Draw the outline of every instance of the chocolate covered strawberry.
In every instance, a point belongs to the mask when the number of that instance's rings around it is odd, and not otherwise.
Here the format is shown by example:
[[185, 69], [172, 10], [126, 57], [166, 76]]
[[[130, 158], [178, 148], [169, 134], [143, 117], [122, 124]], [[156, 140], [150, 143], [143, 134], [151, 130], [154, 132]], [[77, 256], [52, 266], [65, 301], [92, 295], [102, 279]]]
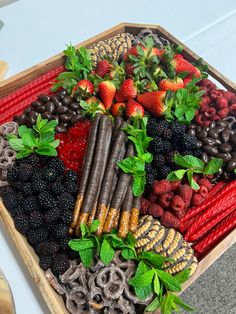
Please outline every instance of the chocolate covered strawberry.
[[151, 113], [156, 116], [159, 117], [163, 115], [166, 109], [165, 101], [166, 91], [155, 91], [153, 92], [149, 92], [142, 94], [139, 95], [137, 99], [140, 104]]
[[106, 109], [109, 109], [111, 106], [116, 93], [116, 88], [113, 82], [109, 81], [102, 81], [98, 86], [98, 93]]
[[142, 118], [144, 115], [144, 108], [136, 101], [132, 99], [130, 99], [126, 105], [126, 108], [125, 113], [128, 118], [137, 117]]
[[122, 84], [120, 88], [117, 92], [115, 98], [115, 99], [117, 102], [121, 102], [128, 101], [128, 100], [136, 97], [137, 95], [137, 88], [135, 85], [134, 81], [131, 79], [126, 79]]
[[178, 78], [171, 79], [167, 78], [163, 79], [159, 82], [159, 88], [164, 91], [170, 90], [172, 91], [176, 91], [184, 87], [184, 83], [182, 79], [177, 77]]
[[103, 78], [107, 73], [109, 73], [112, 68], [112, 65], [106, 60], [100, 60], [98, 63], [97, 67], [95, 73], [96, 71], [96, 74]]

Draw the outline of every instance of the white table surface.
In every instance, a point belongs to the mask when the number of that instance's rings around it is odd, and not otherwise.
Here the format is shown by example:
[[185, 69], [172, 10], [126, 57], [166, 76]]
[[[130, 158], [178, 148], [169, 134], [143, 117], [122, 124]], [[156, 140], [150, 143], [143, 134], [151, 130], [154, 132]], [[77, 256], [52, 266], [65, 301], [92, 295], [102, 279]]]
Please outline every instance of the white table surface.
[[[166, 1], [160, 0], [121, 0], [117, 1], [107, 0], [69, 0], [65, 1], [57, 0], [20, 0], [0, 9], [0, 20], [4, 21], [4, 26], [0, 32], [0, 59], [7, 61], [9, 65], [7, 78], [63, 50], [66, 43], [76, 44], [120, 22], [130, 22], [156, 24], [160, 24], [182, 41], [233, 81], [236, 81], [236, 0], [221, 1], [207, 0], [170, 0]], [[0, 266], [4, 272], [11, 286], [15, 302], [17, 314], [45, 314], [49, 312], [40, 294], [34, 284], [21, 260], [19, 255], [0, 222]]]

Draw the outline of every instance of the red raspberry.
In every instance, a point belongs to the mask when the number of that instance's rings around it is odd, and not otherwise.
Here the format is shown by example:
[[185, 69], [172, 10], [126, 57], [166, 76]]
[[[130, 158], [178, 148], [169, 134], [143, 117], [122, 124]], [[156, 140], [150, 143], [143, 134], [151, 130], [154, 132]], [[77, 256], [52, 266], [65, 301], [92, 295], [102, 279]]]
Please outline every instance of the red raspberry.
[[165, 227], [169, 228], [173, 228], [177, 229], [178, 228], [180, 224], [180, 220], [176, 217], [170, 212], [169, 211], [165, 211], [161, 217], [161, 222]]
[[163, 208], [159, 205], [154, 203], [151, 203], [148, 210], [148, 214], [152, 215], [154, 218], [158, 218], [162, 216], [164, 211], [163, 212]]
[[232, 101], [234, 99], [235, 95], [233, 92], [228, 91], [224, 91], [223, 94], [223, 95], [228, 101]]
[[151, 202], [156, 203], [158, 199], [158, 195], [154, 194], [156, 193], [150, 192], [148, 196], [148, 200]]
[[209, 106], [211, 103], [211, 98], [209, 96], [205, 96], [205, 98], [204, 96], [200, 103], [200, 106], [201, 108], [205, 106]]
[[185, 210], [179, 210], [181, 211], [176, 211], [174, 214], [177, 218], [181, 220], [185, 215], [186, 214]]
[[228, 100], [224, 97], [219, 97], [218, 99], [217, 97], [216, 104], [216, 105], [218, 109], [227, 108], [228, 106]]
[[201, 187], [200, 185], [200, 190], [197, 192], [201, 194], [199, 195], [203, 196], [201, 197], [205, 199], [208, 195], [208, 190], [206, 186], [202, 185]]
[[171, 190], [174, 191], [181, 185], [181, 181], [173, 181], [169, 183], [171, 184]]
[[218, 90], [214, 90], [210, 93], [210, 97], [214, 100], [218, 99], [217, 98], [222, 96], [222, 92]]
[[141, 214], [142, 214], [144, 215], [148, 213], [148, 209], [150, 204], [150, 201], [142, 197], [141, 202]]
[[202, 115], [204, 114], [197, 114], [195, 118], [196, 123], [200, 126], [207, 126], [209, 125], [211, 121], [210, 120], [206, 120], [208, 119], [204, 116]]
[[193, 206], [197, 206], [201, 204], [204, 200], [201, 194], [199, 193], [195, 193], [192, 198], [192, 204]]
[[188, 185], [186, 184], [184, 184], [180, 186], [177, 191], [178, 195], [182, 198], [185, 204], [185, 208], [189, 207], [190, 205], [193, 193], [193, 192], [192, 188]]
[[212, 119], [212, 120], [216, 120], [214, 121], [219, 120], [222, 118], [218, 117], [220, 116], [216, 114]]
[[233, 103], [230, 107], [230, 114], [234, 115], [235, 117], [236, 113], [236, 103]]
[[175, 211], [180, 211], [184, 209], [185, 207], [185, 203], [182, 197], [178, 195], [175, 195], [171, 202], [171, 208]]
[[171, 187], [170, 182], [166, 179], [164, 179], [159, 181], [155, 180], [153, 184], [153, 189], [154, 193], [155, 193], [159, 195], [166, 193], [170, 191], [171, 191]]
[[209, 108], [206, 110], [204, 112], [205, 117], [209, 118], [213, 117], [216, 113], [216, 109], [211, 107], [212, 108]]
[[209, 192], [212, 188], [212, 183], [205, 177], [203, 178], [202, 178], [198, 180], [198, 184], [201, 186], [205, 186], [208, 190]]
[[216, 89], [216, 85], [210, 80], [206, 78], [204, 79], [203, 79], [196, 85], [201, 86], [205, 86], [210, 90]]
[[199, 89], [201, 91], [205, 91], [205, 94], [207, 94], [209, 90], [207, 86], [200, 86]]
[[170, 203], [174, 195], [174, 193], [172, 192], [169, 192], [165, 193], [161, 195], [160, 195], [158, 203], [164, 208], [168, 208], [170, 205]]
[[229, 114], [229, 108], [227, 107], [228, 108], [224, 108], [218, 111], [217, 113], [219, 117], [223, 119], [224, 118]]

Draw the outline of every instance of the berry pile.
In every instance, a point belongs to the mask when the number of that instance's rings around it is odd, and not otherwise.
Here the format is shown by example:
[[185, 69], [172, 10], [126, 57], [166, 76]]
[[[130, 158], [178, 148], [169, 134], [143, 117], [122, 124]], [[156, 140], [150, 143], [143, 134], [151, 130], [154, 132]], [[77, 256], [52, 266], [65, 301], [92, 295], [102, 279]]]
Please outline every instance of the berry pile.
[[148, 121], [147, 130], [148, 135], [153, 137], [153, 141], [151, 141], [148, 149], [153, 155], [153, 160], [151, 164], [146, 164], [146, 177], [148, 185], [152, 185], [153, 181], [156, 180], [165, 179], [169, 173], [173, 170], [178, 170], [177, 166], [174, 161], [174, 154], [179, 153], [182, 155], [193, 155], [198, 157], [202, 154], [201, 149], [198, 148], [197, 139], [194, 135], [188, 134], [187, 130], [186, 125], [182, 124], [175, 120], [170, 123], [163, 119], [158, 118], [151, 116]]
[[202, 79], [198, 84], [201, 90], [205, 90], [205, 93], [200, 104], [200, 108], [197, 113], [195, 118], [195, 122], [202, 127], [207, 126], [213, 121], [225, 118], [226, 116], [231, 115], [236, 116], [236, 95], [229, 91], [218, 89], [214, 83], [208, 79]]
[[40, 267], [45, 270], [50, 267], [55, 274], [63, 273], [69, 266], [69, 258], [73, 258], [74, 252], [69, 249], [67, 244], [70, 239], [68, 235], [68, 225], [71, 223], [77, 190], [77, 174], [71, 170], [65, 171], [64, 165], [61, 159], [42, 156], [32, 155], [25, 158], [18, 160], [14, 166], [8, 172], [7, 178], [10, 186], [1, 191], [4, 204], [11, 214], [14, 219], [16, 229], [26, 237], [28, 241], [34, 248], [40, 259]]
[[165, 179], [158, 181], [155, 180], [152, 187], [152, 191], [147, 193], [142, 199], [141, 206], [141, 213], [145, 215], [147, 214], [151, 215], [156, 218], [160, 218], [161, 223], [166, 227], [170, 228], [178, 229], [180, 224], [180, 220], [184, 217], [189, 207], [193, 206], [197, 206], [201, 204], [208, 196], [208, 192], [212, 189], [212, 185], [206, 177], [202, 178], [195, 175], [195, 179], [200, 187], [200, 189], [196, 191], [192, 189], [189, 185], [181, 181], [171, 182]]
[[78, 123], [73, 127], [70, 128], [65, 134], [61, 133], [56, 135], [56, 139], [60, 139], [60, 144], [57, 149], [58, 151], [58, 156], [64, 163], [67, 168], [79, 173], [81, 169], [84, 155], [87, 144], [87, 139], [89, 134], [90, 126], [90, 120], [86, 120]]

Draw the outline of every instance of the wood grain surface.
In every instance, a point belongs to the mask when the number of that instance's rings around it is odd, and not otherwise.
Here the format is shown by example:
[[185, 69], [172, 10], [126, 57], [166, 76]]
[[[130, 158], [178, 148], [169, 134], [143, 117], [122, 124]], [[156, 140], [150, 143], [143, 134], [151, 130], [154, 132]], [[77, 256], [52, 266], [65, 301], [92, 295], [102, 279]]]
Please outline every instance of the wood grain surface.
[[14, 314], [15, 312], [14, 302], [12, 296], [9, 286], [3, 273], [1, 269], [0, 270], [0, 314]]
[[8, 65], [5, 61], [1, 61], [0, 59], [0, 81], [3, 80], [8, 70]]

